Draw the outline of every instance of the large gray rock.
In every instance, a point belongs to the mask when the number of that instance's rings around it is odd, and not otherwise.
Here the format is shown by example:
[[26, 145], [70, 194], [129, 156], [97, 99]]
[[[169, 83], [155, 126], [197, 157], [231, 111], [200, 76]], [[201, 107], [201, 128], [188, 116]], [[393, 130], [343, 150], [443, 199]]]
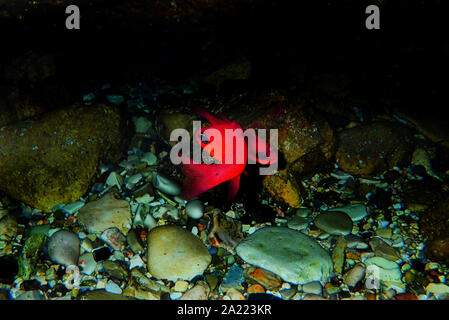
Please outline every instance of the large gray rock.
[[186, 280], [190, 280], [197, 275], [201, 275], [211, 262], [211, 255], [200, 239], [184, 229], [175, 225], [166, 225], [154, 228], [148, 233], [148, 271], [155, 277], [161, 279], [167, 279], [173, 281], [180, 279]]
[[325, 282], [331, 274], [333, 270], [333, 262], [328, 252], [324, 249], [312, 238], [300, 232], [284, 227], [266, 227], [259, 230], [249, 236], [238, 245], [236, 249], [237, 253], [245, 262], [270, 271], [278, 275], [286, 281], [296, 284], [303, 284], [315, 281]]

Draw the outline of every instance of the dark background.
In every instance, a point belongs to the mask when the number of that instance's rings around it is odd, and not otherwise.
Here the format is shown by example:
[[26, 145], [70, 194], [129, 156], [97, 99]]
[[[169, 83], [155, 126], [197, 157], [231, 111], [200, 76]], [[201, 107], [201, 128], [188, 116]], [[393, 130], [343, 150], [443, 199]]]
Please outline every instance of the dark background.
[[[322, 72], [343, 73], [354, 82], [353, 93], [362, 96], [369, 102], [366, 107], [397, 107], [407, 109], [412, 107], [439, 112], [444, 111], [443, 105], [447, 84], [449, 48], [446, 13], [440, 0], [418, 1], [403, 0], [365, 1], [203, 1], [174, 1], [178, 8], [174, 11], [169, 3], [162, 5], [160, 1], [62, 1], [59, 5], [54, 1], [46, 0], [34, 5], [24, 1], [0, 1], [0, 65], [3, 69], [15, 58], [28, 53], [50, 53], [56, 58], [56, 76], [48, 81], [67, 86], [75, 97], [102, 83], [135, 83], [155, 76], [177, 82], [200, 70], [210, 70], [241, 56], [248, 57], [254, 66], [251, 77], [245, 84], [250, 88], [302, 86], [313, 76]], [[81, 11], [81, 30], [65, 30], [65, 8], [69, 3], [78, 4]], [[381, 30], [367, 30], [365, 26], [365, 7], [370, 4], [378, 4], [381, 14]], [[11, 80], [1, 76], [0, 86], [10, 85]], [[28, 83], [19, 83], [24, 88]]]

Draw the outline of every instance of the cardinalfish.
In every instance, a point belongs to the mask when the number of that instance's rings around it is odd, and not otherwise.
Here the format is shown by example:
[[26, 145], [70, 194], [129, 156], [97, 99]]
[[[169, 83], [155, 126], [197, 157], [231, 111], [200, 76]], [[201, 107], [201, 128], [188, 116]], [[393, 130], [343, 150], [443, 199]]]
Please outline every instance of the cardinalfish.
[[259, 170], [261, 175], [274, 174], [277, 169], [278, 156], [277, 149], [277, 129], [270, 129], [270, 144], [265, 141], [266, 133], [265, 129], [258, 129], [257, 136], [254, 129], [248, 129], [244, 131], [240, 125], [222, 115], [218, 118], [203, 109], [196, 109], [197, 115], [208, 120], [212, 126], [201, 128], [201, 121], [194, 121], [193, 128], [194, 135], [193, 144], [193, 159], [190, 158], [190, 137], [188, 131], [183, 129], [176, 129], [171, 133], [170, 141], [178, 141], [180, 136], [182, 140], [172, 148], [170, 156], [173, 164], [180, 164], [185, 177], [182, 189], [182, 196], [187, 200], [197, 196], [222, 183], [228, 182], [227, 199], [232, 201], [238, 193], [241, 174], [245, 172], [245, 165], [258, 163], [264, 165]]

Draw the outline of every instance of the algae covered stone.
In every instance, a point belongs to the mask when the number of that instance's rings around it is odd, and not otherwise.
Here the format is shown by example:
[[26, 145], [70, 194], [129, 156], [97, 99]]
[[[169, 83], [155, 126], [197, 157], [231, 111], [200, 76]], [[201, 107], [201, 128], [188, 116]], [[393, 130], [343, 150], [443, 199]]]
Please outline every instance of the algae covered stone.
[[18, 122], [0, 128], [0, 189], [16, 200], [21, 201], [40, 210], [49, 211], [56, 205], [63, 203], [71, 203], [79, 199], [87, 190], [91, 179], [95, 173], [100, 159], [107, 160], [117, 160], [123, 146], [126, 121], [120, 112], [115, 108], [105, 105], [75, 105], [47, 113], [39, 117]]
[[265, 227], [257, 231], [249, 236], [238, 245], [236, 249], [237, 253], [245, 262], [270, 271], [280, 276], [284, 280], [296, 284], [303, 284], [314, 281], [320, 281], [324, 283], [331, 274], [333, 270], [333, 262], [328, 252], [324, 249], [312, 238], [300, 232], [284, 227]]
[[36, 264], [40, 254], [42, 246], [46, 237], [47, 236], [41, 235], [31, 235], [26, 241], [22, 249], [22, 251], [18, 259], [19, 270], [18, 273], [18, 277], [20, 277], [24, 280], [29, 280], [34, 273], [35, 272]]
[[211, 255], [205, 246], [198, 237], [180, 227], [173, 225], [167, 225], [154, 228], [148, 233], [148, 271], [155, 277], [161, 279], [167, 279], [173, 281], [180, 280], [190, 280], [197, 275], [201, 275], [211, 262]]

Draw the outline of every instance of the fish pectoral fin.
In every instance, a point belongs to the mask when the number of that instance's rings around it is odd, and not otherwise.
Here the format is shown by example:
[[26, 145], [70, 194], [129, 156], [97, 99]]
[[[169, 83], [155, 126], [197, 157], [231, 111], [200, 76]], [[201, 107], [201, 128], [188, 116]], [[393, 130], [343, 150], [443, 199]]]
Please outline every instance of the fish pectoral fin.
[[229, 180], [228, 187], [228, 192], [227, 197], [229, 201], [230, 201], [234, 200], [238, 192], [239, 188], [240, 179], [240, 175], [237, 175], [237, 176]]

